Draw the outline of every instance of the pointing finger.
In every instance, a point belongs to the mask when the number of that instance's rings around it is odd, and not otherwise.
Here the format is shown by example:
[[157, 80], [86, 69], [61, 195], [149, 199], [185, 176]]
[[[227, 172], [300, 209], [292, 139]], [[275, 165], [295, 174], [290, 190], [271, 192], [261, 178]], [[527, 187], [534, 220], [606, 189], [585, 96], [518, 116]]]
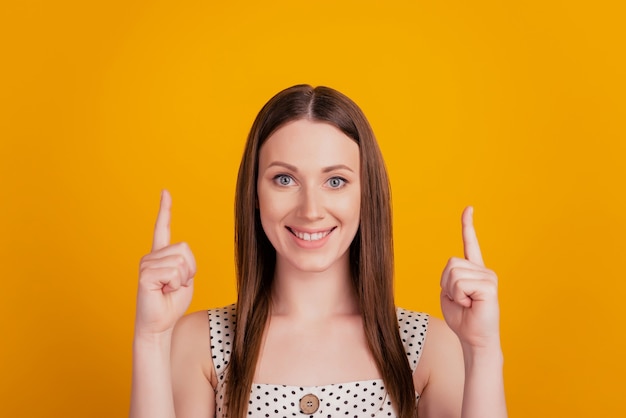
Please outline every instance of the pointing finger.
[[170, 241], [170, 229], [171, 207], [172, 202], [170, 194], [167, 190], [163, 190], [161, 194], [160, 208], [155, 225], [152, 251], [156, 251], [169, 245]]
[[462, 219], [462, 232], [465, 258], [471, 262], [483, 267], [484, 264], [480, 248], [473, 223], [473, 207], [468, 205], [463, 212]]

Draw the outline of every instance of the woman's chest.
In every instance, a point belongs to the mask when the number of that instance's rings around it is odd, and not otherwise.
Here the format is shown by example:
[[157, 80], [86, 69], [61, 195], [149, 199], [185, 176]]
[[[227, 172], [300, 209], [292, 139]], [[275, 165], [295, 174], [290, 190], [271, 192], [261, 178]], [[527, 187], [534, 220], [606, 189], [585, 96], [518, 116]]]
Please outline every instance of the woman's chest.
[[254, 379], [255, 382], [272, 383], [300, 386], [316, 386], [325, 385], [331, 382], [351, 382], [377, 379], [381, 377], [364, 335], [361, 323], [353, 324], [349, 323], [335, 324], [324, 327], [302, 325], [298, 327], [288, 326], [278, 323], [269, 326], [261, 348]]

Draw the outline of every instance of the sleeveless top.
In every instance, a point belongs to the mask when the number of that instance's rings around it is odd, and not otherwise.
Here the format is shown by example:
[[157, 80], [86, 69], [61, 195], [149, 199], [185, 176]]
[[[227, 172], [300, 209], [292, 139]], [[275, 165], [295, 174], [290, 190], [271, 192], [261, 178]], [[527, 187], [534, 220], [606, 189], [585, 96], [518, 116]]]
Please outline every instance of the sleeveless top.
[[[269, 417], [286, 418], [290, 417], [313, 418], [348, 417], [352, 418], [371, 417], [397, 417], [381, 378], [371, 380], [313, 386], [296, 386], [272, 384], [252, 384], [247, 415], [253, 417]], [[224, 410], [225, 380], [225, 369], [230, 359], [235, 323], [235, 304], [222, 308], [208, 310], [212, 357], [218, 381], [215, 391], [216, 417], [226, 417]], [[412, 372], [416, 369], [421, 354], [429, 319], [427, 314], [410, 311], [400, 308], [395, 308], [399, 324], [399, 331]], [[416, 403], [420, 395], [416, 393]]]

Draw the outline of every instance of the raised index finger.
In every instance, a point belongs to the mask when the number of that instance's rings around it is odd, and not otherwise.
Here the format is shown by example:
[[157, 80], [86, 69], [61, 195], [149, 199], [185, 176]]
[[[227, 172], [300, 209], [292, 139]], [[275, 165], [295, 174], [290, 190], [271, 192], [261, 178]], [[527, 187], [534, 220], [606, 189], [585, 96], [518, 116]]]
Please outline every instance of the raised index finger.
[[484, 264], [480, 248], [473, 223], [473, 207], [468, 205], [463, 212], [462, 217], [462, 232], [465, 258], [469, 261], [480, 266], [484, 266]]
[[156, 251], [169, 245], [170, 241], [170, 229], [171, 207], [172, 200], [168, 190], [163, 190], [161, 194], [160, 208], [155, 225], [152, 249], [152, 251]]

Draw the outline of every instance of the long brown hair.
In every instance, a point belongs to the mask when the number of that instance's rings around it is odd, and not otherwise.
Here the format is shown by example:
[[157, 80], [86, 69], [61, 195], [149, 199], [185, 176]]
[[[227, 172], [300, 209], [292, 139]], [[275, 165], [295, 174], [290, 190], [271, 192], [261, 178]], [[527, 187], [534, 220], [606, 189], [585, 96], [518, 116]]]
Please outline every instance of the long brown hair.
[[361, 190], [360, 223], [357, 233], [350, 247], [351, 276], [357, 295], [369, 347], [399, 417], [410, 418], [417, 416], [414, 385], [409, 364], [399, 335], [393, 295], [393, 255], [390, 189], [384, 162], [372, 130], [362, 111], [351, 99], [331, 88], [319, 86], [297, 85], [281, 91], [266, 103], [257, 116], [250, 131], [239, 170], [236, 192], [235, 229], [238, 300], [236, 310], [236, 325], [231, 360], [227, 370], [226, 389], [227, 415], [232, 418], [243, 418], [249, 405], [249, 396], [259, 354], [263, 333], [270, 311], [270, 289], [274, 274], [276, 254], [262, 227], [257, 206], [257, 183], [259, 152], [263, 143], [270, 135], [287, 122], [299, 119], [307, 119], [329, 123], [335, 126], [359, 145]]

